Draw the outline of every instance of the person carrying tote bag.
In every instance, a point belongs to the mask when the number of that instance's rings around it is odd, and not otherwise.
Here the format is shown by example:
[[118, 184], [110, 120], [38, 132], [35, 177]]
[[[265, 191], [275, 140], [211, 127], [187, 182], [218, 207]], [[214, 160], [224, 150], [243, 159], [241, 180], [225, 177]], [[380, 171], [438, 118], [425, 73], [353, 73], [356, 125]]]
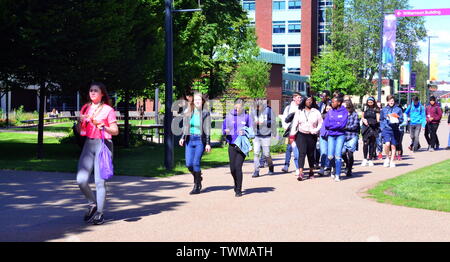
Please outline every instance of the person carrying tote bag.
[[[91, 84], [89, 92], [89, 101], [86, 106], [85, 114], [80, 115], [81, 127], [80, 134], [86, 138], [78, 164], [78, 169], [76, 179], [80, 189], [88, 201], [88, 209], [84, 217], [84, 221], [96, 225], [104, 224], [104, 215], [103, 215], [106, 198], [106, 193], [105, 180], [101, 174], [101, 163], [105, 158], [100, 157], [102, 150], [103, 145], [106, 145], [111, 152], [113, 151], [112, 136], [118, 135], [119, 131], [116, 120], [115, 111], [110, 105], [110, 100], [104, 84], [97, 82]], [[96, 195], [95, 197], [89, 185], [89, 178], [92, 172], [94, 174], [96, 189]], [[112, 154], [106, 157], [106, 161], [112, 160]]]

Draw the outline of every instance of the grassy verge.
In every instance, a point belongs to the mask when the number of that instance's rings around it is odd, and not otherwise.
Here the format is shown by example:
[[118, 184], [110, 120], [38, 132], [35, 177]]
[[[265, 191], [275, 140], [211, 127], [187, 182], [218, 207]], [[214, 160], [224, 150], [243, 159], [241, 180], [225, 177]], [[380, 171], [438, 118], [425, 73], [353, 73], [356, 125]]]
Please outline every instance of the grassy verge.
[[441, 211], [450, 212], [450, 159], [442, 162], [416, 170], [401, 176], [382, 182], [372, 189], [368, 191], [370, 197], [375, 199], [379, 202], [410, 207]]

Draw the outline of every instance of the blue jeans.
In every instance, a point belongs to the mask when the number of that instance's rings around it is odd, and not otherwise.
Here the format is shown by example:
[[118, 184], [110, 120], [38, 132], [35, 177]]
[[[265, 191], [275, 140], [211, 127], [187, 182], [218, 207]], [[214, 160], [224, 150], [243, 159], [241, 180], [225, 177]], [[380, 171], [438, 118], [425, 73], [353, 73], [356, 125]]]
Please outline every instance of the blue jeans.
[[201, 139], [201, 136], [193, 135], [191, 135], [189, 140], [187, 144], [186, 143], [185, 155], [186, 165], [191, 172], [199, 172], [201, 171], [200, 166], [201, 159], [204, 151], [204, 146]]
[[383, 145], [382, 132], [379, 132], [377, 139], [376, 137], [377, 152], [383, 152]]
[[450, 147], [450, 132], [449, 130], [448, 143], [448, 147]]
[[287, 144], [285, 158], [285, 166], [289, 167], [291, 158], [291, 154], [293, 150], [294, 154], [294, 162], [297, 170], [298, 169], [299, 169], [298, 165], [298, 161], [299, 153], [298, 148], [297, 146], [293, 147], [289, 144]]
[[320, 147], [320, 166], [323, 168], [329, 166], [327, 155], [328, 155], [328, 139], [329, 138], [320, 136], [320, 141], [319, 139]]
[[330, 163], [333, 158], [335, 160], [335, 164], [336, 176], [339, 177], [341, 172], [342, 160], [342, 151], [345, 140], [345, 135], [341, 135], [339, 136], [328, 136], [328, 152], [327, 156]]

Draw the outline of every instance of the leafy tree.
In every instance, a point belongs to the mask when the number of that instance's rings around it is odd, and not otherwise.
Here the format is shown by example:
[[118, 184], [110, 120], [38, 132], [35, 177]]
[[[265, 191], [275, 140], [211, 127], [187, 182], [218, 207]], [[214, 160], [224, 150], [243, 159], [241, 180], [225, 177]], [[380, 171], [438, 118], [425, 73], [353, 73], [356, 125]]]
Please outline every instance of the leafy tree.
[[[216, 97], [222, 94], [228, 86], [236, 66], [242, 59], [250, 54], [257, 56], [259, 51], [256, 44], [254, 29], [248, 27], [249, 21], [238, 0], [227, 1], [205, 0], [201, 2], [202, 12], [176, 14], [174, 18], [174, 69], [174, 84], [179, 87], [176, 95], [180, 96], [192, 88], [193, 80], [208, 84], [207, 94], [212, 98]], [[196, 6], [197, 0], [180, 0], [175, 2], [175, 8], [191, 8]]]
[[355, 94], [362, 88], [356, 76], [354, 69], [356, 61], [345, 56], [343, 52], [332, 50], [315, 59], [313, 63], [311, 77], [309, 82], [313, 90], [317, 92], [325, 90], [329, 90], [333, 92], [337, 90], [345, 94]]
[[271, 67], [268, 63], [254, 59], [250, 59], [243, 62], [238, 65], [234, 78], [230, 86], [237, 91], [238, 96], [242, 97], [255, 98], [262, 98], [266, 97], [266, 88], [269, 83], [269, 71]]
[[[372, 81], [378, 72], [379, 62], [380, 36], [380, 21], [382, 14], [379, 10], [381, 2], [378, 0], [339, 0], [335, 2], [336, 8], [333, 12], [333, 29], [331, 35], [332, 49], [344, 52], [346, 56], [356, 61], [353, 66], [356, 72], [360, 82], [364, 87], [358, 90], [361, 92], [354, 94], [362, 96], [368, 94], [373, 94], [376, 90], [373, 86]], [[399, 74], [399, 69], [402, 61], [408, 61], [408, 51], [411, 46], [413, 49], [413, 57], [416, 57], [419, 49], [413, 44], [423, 39], [426, 35], [426, 31], [424, 25], [424, 19], [420, 17], [404, 17], [398, 18], [397, 29], [396, 63], [392, 70], [388, 70], [384, 69], [383, 75], [398, 78]], [[387, 12], [392, 12], [396, 9], [411, 9], [408, 0], [385, 0], [384, 10]]]

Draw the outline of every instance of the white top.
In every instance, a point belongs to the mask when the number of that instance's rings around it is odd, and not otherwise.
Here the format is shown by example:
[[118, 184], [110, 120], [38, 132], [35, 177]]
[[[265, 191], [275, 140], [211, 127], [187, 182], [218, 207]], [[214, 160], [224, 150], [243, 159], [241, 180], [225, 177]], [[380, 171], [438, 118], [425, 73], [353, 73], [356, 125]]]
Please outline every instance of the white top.
[[293, 123], [290, 134], [292, 136], [299, 132], [306, 134], [318, 134], [322, 126], [323, 121], [321, 113], [315, 108], [311, 108], [310, 111], [304, 110], [297, 110], [293, 120]]

